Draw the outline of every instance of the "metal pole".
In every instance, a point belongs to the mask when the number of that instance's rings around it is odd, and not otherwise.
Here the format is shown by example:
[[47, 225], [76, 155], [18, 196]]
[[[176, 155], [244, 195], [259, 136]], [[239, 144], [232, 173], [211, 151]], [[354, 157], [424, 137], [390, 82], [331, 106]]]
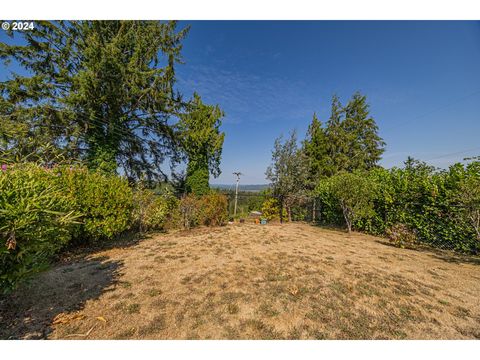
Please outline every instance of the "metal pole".
[[234, 207], [234, 218], [236, 215], [237, 209], [238, 191], [240, 175], [243, 175], [239, 172], [234, 172], [233, 174], [237, 177], [236, 182], [235, 198]]

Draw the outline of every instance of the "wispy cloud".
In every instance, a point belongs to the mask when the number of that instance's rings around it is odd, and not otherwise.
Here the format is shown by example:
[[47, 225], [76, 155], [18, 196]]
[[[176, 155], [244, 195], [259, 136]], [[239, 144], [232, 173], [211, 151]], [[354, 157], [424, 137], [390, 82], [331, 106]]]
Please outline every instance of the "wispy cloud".
[[311, 114], [313, 110], [306, 99], [308, 94], [304, 93], [305, 84], [298, 81], [290, 81], [277, 77], [270, 77], [236, 71], [218, 69], [207, 66], [190, 65], [188, 71], [181, 73], [178, 77], [179, 86], [183, 89], [200, 93], [206, 101], [220, 104], [226, 113], [225, 123], [236, 124], [244, 122], [265, 122], [277, 120], [279, 112], [284, 117], [290, 117], [294, 119]]

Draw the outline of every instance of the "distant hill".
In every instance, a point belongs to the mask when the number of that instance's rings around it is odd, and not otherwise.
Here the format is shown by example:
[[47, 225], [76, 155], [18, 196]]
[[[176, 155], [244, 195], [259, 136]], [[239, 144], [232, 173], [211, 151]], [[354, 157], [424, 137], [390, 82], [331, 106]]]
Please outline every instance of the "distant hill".
[[[258, 192], [263, 190], [269, 187], [269, 185], [267, 184], [246, 184], [244, 185], [240, 184], [239, 187], [239, 191], [247, 191]], [[210, 186], [217, 189], [224, 190], [235, 190], [235, 184], [211, 184]]]

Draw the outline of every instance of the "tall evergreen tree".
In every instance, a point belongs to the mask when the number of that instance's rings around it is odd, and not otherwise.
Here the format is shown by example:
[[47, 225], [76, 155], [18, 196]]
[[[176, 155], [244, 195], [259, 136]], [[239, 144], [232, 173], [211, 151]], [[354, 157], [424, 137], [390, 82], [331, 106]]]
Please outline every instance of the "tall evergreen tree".
[[306, 137], [303, 143], [303, 150], [305, 155], [308, 160], [308, 177], [309, 187], [313, 188], [320, 177], [326, 175], [328, 164], [328, 140], [324, 129], [315, 112], [312, 121], [308, 128]]
[[348, 159], [346, 154], [346, 150], [348, 146], [344, 127], [342, 125], [344, 117], [344, 110], [337, 95], [333, 95], [331, 105], [331, 113], [326, 125], [325, 133], [328, 141], [327, 152], [327, 158], [326, 175], [331, 176], [345, 169]]
[[116, 171], [119, 166], [128, 177], [135, 178], [143, 174], [150, 178], [161, 176], [160, 166], [167, 155], [175, 156], [174, 133], [169, 123], [170, 116], [178, 113], [183, 107], [180, 95], [174, 91], [175, 75], [174, 65], [181, 61], [181, 43], [188, 29], [176, 31], [176, 22], [142, 21], [67, 21], [52, 22], [37, 22], [34, 30], [8, 33], [12, 37], [22, 37], [23, 45], [11, 45], [0, 42], [0, 57], [6, 65], [11, 61], [15, 61], [26, 70], [22, 75], [13, 73], [8, 80], [0, 83], [0, 126], [1, 150], [16, 155], [34, 154], [43, 159], [47, 154], [39, 153], [40, 146], [49, 143], [58, 151], [66, 153], [69, 157], [87, 160], [91, 167], [100, 167], [109, 171]]
[[186, 156], [187, 163], [186, 182], [186, 188], [187, 192], [192, 192], [198, 195], [204, 194], [209, 191], [209, 177], [210, 173], [215, 177], [220, 176], [220, 163], [222, 150], [224, 139], [224, 133], [220, 131], [221, 119], [224, 115], [219, 107], [204, 104], [199, 95], [195, 93], [192, 101], [190, 105], [190, 111], [180, 115], [180, 120], [177, 126], [181, 147]]
[[346, 170], [350, 171], [359, 170], [369, 170], [376, 166], [384, 151], [385, 143], [378, 134], [378, 127], [375, 121], [370, 115], [369, 110], [369, 106], [366, 101], [366, 97], [358, 92], [353, 95], [353, 97], [344, 108], [345, 118], [342, 124], [346, 136], [345, 140], [347, 145], [345, 149], [345, 153], [348, 159]]
[[376, 166], [384, 151], [385, 143], [378, 134], [378, 127], [374, 119], [370, 116], [369, 109], [365, 96], [357, 92], [353, 96], [346, 106], [342, 106], [338, 98], [335, 94], [332, 99], [331, 114], [326, 126], [325, 132], [328, 144], [327, 157], [327, 175], [331, 176], [341, 171], [368, 170]]

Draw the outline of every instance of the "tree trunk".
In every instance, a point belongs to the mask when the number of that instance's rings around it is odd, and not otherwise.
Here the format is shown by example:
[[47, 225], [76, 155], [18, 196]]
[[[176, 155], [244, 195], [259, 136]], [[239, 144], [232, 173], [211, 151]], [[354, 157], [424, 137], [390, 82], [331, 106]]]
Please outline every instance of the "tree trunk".
[[287, 206], [287, 210], [288, 220], [290, 222], [292, 221], [291, 214], [291, 207], [289, 206]]
[[342, 205], [342, 209], [345, 221], [346, 221], [347, 229], [348, 229], [348, 233], [351, 233], [352, 226], [350, 212], [348, 208], [343, 204]]

